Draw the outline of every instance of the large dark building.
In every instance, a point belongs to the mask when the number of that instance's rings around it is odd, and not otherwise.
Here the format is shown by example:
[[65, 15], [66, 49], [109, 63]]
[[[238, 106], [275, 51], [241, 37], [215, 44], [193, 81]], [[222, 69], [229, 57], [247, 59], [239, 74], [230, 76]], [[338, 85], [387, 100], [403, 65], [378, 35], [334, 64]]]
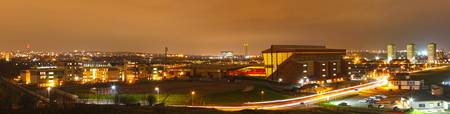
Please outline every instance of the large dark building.
[[346, 79], [345, 76], [348, 76], [344, 67], [346, 66], [344, 62], [343, 57], [346, 53], [346, 49], [330, 49], [323, 46], [292, 45], [272, 45], [271, 48], [267, 49], [262, 52], [264, 60], [266, 75], [269, 80], [271, 80], [286, 83], [297, 83], [303, 85], [303, 84], [316, 83], [320, 84], [336, 82], [343, 81]]

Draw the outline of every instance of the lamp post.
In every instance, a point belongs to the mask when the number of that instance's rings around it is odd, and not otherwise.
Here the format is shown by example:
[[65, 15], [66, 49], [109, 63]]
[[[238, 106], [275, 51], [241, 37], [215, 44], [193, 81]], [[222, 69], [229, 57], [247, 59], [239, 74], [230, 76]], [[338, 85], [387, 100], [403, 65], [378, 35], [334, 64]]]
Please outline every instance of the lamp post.
[[[117, 87], [114, 85], [112, 85], [111, 88], [112, 92], [114, 95], [113, 101], [116, 105], [117, 104], [119, 103], [119, 99], [117, 97], [117, 90], [116, 92]], [[117, 99], [117, 103], [116, 101]]]
[[98, 99], [99, 100], [98, 96], [98, 92], [96, 88], [95, 87], [90, 89], [94, 90], [92, 91], [95, 92], [95, 101], [93, 101], [97, 104], [99, 103]]
[[264, 101], [264, 94], [265, 94], [264, 90], [261, 90], [260, 94], [261, 96], [261, 101]]
[[51, 87], [47, 87], [48, 97], [50, 103], [51, 101], [51, 90], [52, 88]]
[[159, 93], [160, 95], [160, 91], [159, 87], [155, 87], [154, 90], [156, 91], [157, 95], [157, 101], [156, 99], [157, 103], [159, 100], [159, 95], [160, 97]]
[[191, 91], [191, 104], [193, 107], [194, 103], [194, 97], [196, 93], [195, 91]]
[[409, 100], [409, 107], [412, 108], [413, 108], [413, 106], [414, 98], [411, 97], [407, 100]]

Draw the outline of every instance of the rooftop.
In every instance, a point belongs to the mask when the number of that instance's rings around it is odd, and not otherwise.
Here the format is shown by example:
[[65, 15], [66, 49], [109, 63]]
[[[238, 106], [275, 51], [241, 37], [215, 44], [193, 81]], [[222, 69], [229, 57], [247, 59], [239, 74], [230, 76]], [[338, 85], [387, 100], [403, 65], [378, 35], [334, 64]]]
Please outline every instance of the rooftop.
[[265, 50], [261, 53], [281, 52], [341, 52], [345, 53], [347, 51], [344, 49], [334, 49], [326, 48], [325, 46], [309, 45], [271, 45], [271, 48]]

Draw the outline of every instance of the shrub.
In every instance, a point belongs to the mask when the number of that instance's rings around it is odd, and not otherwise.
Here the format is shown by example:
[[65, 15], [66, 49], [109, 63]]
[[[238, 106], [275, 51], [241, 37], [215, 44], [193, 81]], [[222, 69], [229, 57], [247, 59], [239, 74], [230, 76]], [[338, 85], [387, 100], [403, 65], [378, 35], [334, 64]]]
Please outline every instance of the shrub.
[[147, 99], [146, 99], [149, 105], [150, 106], [154, 106], [152, 105], [156, 104], [157, 100], [155, 96], [151, 95], [147, 96]]
[[128, 105], [134, 105], [139, 103], [139, 100], [136, 98], [131, 96], [127, 96], [125, 95], [123, 96], [119, 96], [119, 98], [118, 98], [120, 103], [122, 103]]

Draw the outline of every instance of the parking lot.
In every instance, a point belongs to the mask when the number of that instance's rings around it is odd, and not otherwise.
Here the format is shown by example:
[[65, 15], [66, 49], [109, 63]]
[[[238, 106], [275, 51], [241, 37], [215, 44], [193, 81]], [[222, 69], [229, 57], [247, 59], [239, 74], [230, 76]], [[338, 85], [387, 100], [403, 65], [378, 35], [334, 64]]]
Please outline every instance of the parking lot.
[[[332, 99], [331, 98], [330, 103], [334, 105], [341, 105], [346, 104], [350, 106], [350, 107], [369, 108], [378, 108], [382, 109], [391, 110], [395, 107], [401, 108], [400, 104], [398, 102], [402, 96], [407, 96], [409, 93], [407, 91], [397, 90], [392, 90], [380, 88], [376, 89], [367, 91], [360, 91], [357, 95], [341, 99], [337, 99], [337, 100]], [[368, 106], [372, 104], [372, 107]]]

